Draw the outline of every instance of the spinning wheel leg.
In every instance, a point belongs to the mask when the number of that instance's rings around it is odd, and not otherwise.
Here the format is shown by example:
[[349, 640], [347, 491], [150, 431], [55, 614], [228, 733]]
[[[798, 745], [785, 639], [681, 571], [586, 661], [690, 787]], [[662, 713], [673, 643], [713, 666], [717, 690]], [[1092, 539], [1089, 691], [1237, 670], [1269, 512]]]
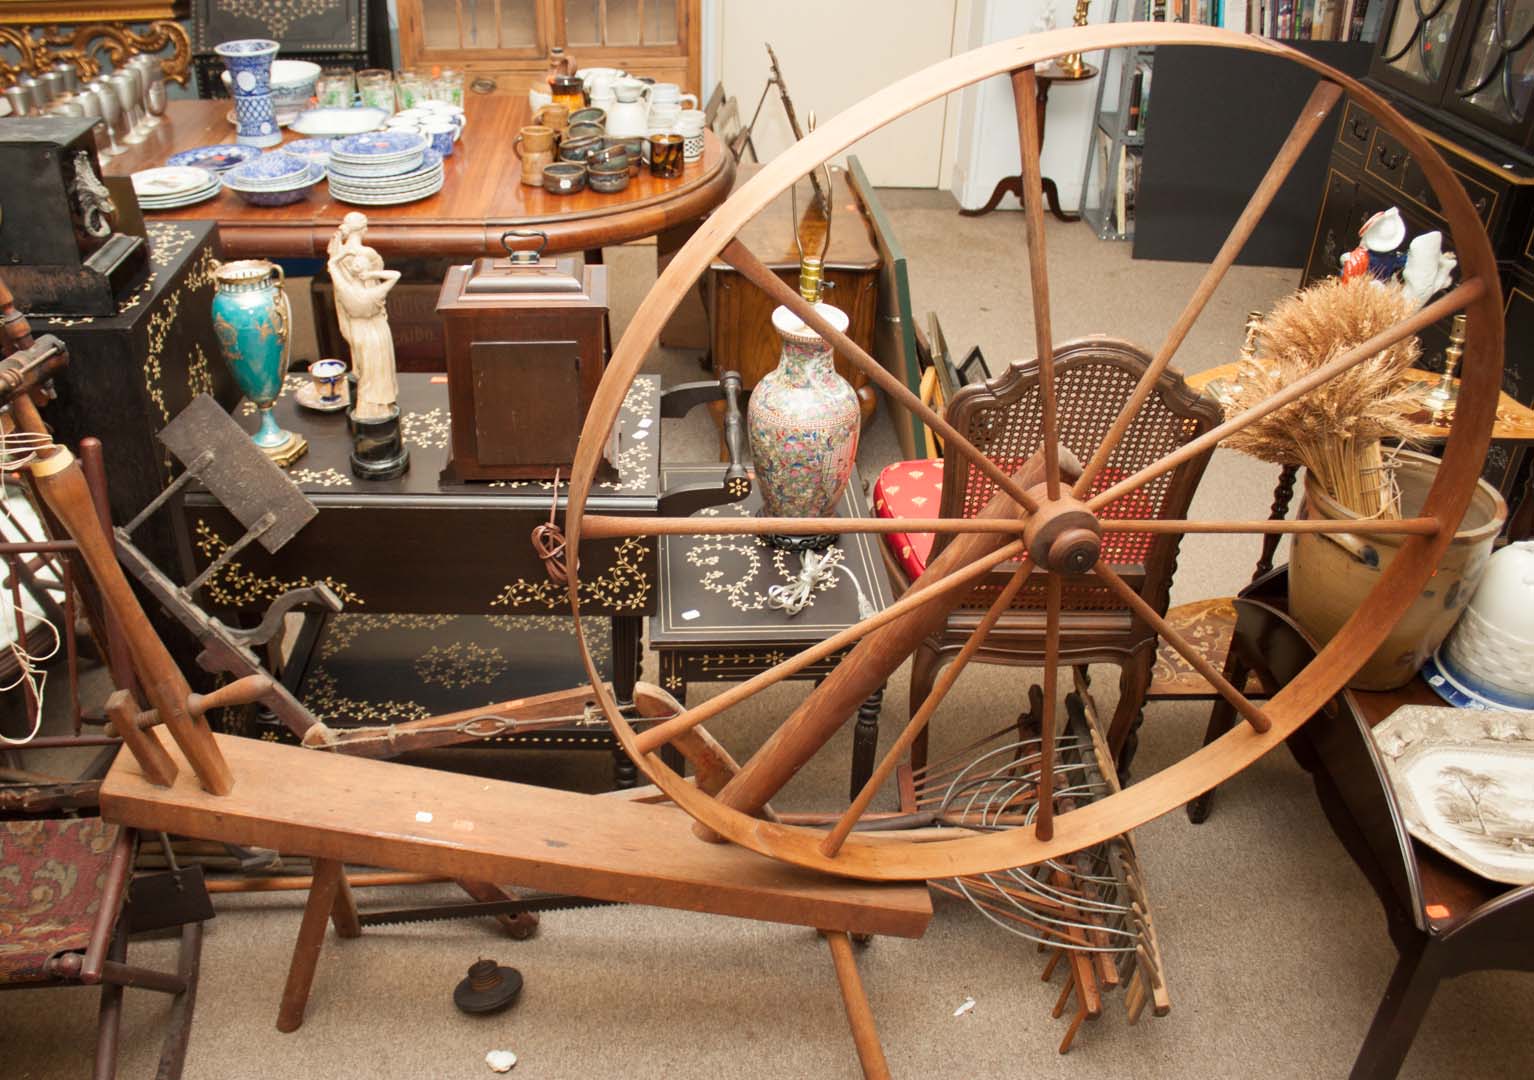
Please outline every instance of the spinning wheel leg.
[[306, 1007], [324, 940], [326, 923], [335, 907], [344, 876], [341, 864], [335, 860], [316, 859], [313, 864], [314, 878], [302, 919], [279, 1009], [277, 1030], [287, 1033], [296, 1031], [302, 1024]]
[[822, 931], [830, 950], [858, 1056], [865, 1077], [869, 1080], [887, 1080], [891, 1075], [879, 1042], [874, 1018], [858, 973], [849, 935], [844, 932]]

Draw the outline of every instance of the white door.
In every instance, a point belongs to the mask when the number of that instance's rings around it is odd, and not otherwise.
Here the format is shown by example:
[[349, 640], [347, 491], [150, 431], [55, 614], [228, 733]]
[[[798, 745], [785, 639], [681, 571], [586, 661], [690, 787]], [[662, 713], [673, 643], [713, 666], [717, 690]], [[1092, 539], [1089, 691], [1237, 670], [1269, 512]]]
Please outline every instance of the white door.
[[[967, 19], [969, 0], [720, 0], [715, 13], [718, 71], [727, 92], [739, 98], [743, 123], [748, 123], [770, 72], [765, 43], [772, 44], [802, 127], [812, 109], [821, 123], [894, 81], [950, 56], [955, 48], [956, 18]], [[940, 99], [869, 136], [852, 148], [876, 186], [936, 187], [945, 182], [945, 134], [951, 135], [950, 101]], [[754, 129], [753, 142], [760, 160], [770, 160], [794, 140], [776, 89], [769, 94]], [[968, 36], [967, 27], [961, 27], [961, 41]], [[951, 117], [958, 115], [955, 95]]]

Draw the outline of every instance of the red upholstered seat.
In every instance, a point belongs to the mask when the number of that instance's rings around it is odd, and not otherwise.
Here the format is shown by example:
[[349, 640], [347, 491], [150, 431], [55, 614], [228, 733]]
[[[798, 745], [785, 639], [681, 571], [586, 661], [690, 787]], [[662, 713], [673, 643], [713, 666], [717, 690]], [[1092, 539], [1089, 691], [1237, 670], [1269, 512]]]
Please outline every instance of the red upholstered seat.
[[[943, 478], [943, 462], [939, 460], [915, 460], [893, 463], [881, 472], [874, 486], [874, 512], [881, 518], [929, 518], [939, 516]], [[909, 579], [913, 580], [923, 572], [934, 545], [935, 533], [891, 533], [882, 535], [884, 542]]]
[[0, 821], [0, 984], [50, 981], [46, 961], [61, 953], [86, 948], [98, 914], [119, 826], [107, 824], [98, 818], [58, 820]]
[[[874, 486], [874, 512], [881, 518], [928, 518], [940, 516], [944, 464], [942, 460], [901, 461], [888, 466], [880, 474]], [[888, 533], [882, 537], [897, 563], [913, 582], [924, 570], [934, 547], [935, 533]], [[1103, 556], [1112, 565], [1131, 565], [1141, 563], [1148, 554], [1153, 536], [1148, 533], [1114, 532], [1104, 537]], [[1107, 519], [1143, 519], [1155, 516], [1149, 499], [1142, 488], [1127, 493], [1103, 509], [1102, 516]], [[1092, 492], [1105, 490], [1125, 477], [1123, 471], [1110, 466], [1102, 469], [1092, 485]]]

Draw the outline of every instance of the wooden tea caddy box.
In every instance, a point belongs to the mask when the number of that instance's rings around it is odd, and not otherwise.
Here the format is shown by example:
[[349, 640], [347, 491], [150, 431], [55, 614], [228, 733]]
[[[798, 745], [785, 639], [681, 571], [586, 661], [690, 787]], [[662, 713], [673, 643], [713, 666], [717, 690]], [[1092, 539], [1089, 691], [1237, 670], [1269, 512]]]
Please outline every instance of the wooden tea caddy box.
[[510, 256], [503, 258], [488, 257], [447, 270], [436, 309], [443, 323], [451, 424], [450, 460], [442, 475], [444, 482], [554, 478], [556, 470], [568, 478], [585, 416], [603, 373], [606, 356], [607, 283], [605, 266], [587, 266], [579, 254], [544, 259], [538, 250], [514, 250], [506, 242], [514, 236], [541, 235], [509, 233], [502, 238]]

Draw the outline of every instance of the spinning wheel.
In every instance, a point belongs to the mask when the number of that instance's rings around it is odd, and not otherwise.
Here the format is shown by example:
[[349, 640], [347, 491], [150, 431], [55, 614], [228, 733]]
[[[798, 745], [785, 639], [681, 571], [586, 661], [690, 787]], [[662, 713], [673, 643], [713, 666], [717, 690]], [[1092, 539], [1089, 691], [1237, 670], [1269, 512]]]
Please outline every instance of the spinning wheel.
[[[839, 115], [769, 164], [713, 214], [668, 266], [620, 341], [589, 413], [571, 481], [564, 535], [576, 552], [583, 541], [643, 535], [926, 531], [956, 534], [913, 587], [891, 607], [708, 701], [637, 732], [605, 688], [575, 621], [597, 700], [625, 749], [652, 781], [699, 823], [699, 831], [797, 865], [867, 880], [941, 879], [1037, 864], [1108, 840], [1175, 808], [1239, 772], [1287, 737], [1341, 688], [1420, 592], [1463, 515], [1489, 443], [1503, 350], [1500, 292], [1493, 253], [1470, 202], [1441, 157], [1383, 99], [1353, 79], [1271, 40], [1197, 26], [1132, 23], [1068, 29], [1016, 39], [967, 53], [910, 76]], [[1065, 470], [1059, 448], [1049, 286], [1040, 200], [1026, 199], [1027, 249], [1040, 378], [1042, 446], [1025, 467], [1010, 476], [777, 278], [733, 236], [801, 175], [881, 126], [941, 96], [990, 76], [1010, 73], [1016, 98], [1025, 191], [1040, 192], [1034, 66], [1056, 56], [1131, 45], [1183, 45], [1239, 48], [1299, 64], [1318, 74], [1318, 82], [1285, 141], [1104, 441], [1078, 469]], [[1260, 707], [1227, 682], [1098, 555], [1105, 533], [1346, 533], [1346, 521], [1115, 520], [1103, 513], [1115, 501], [1385, 348], [1460, 310], [1469, 316], [1461, 398], [1438, 476], [1418, 517], [1370, 524], [1371, 531], [1408, 536], [1401, 553], [1340, 633], [1283, 691]], [[716, 257], [724, 260], [796, 315], [946, 440], [947, 453], [966, 455], [1000, 491], [978, 518], [921, 520], [616, 518], [585, 514], [597, 464], [624, 397], [660, 329], [689, 287]], [[1308, 143], [1346, 92], [1417, 158], [1439, 203], [1459, 259], [1460, 281], [1442, 298], [1137, 472], [1096, 491], [1093, 483]], [[1223, 737], [1165, 770], [1102, 800], [1056, 814], [1050, 788], [1055, 774], [1060, 609], [1064, 575], [1091, 574], [1189, 660], [1245, 721]], [[853, 826], [1031, 574], [1043, 576], [1048, 610], [1036, 809], [1021, 827], [862, 834]], [[845, 813], [827, 830], [778, 823], [767, 803], [984, 574], [1010, 562], [1017, 565], [1000, 595]], [[702, 726], [762, 689], [851, 645], [848, 656], [743, 766], [721, 758]], [[658, 752], [669, 745], [710, 762], [693, 785], [663, 763]], [[570, 580], [572, 612], [580, 616], [578, 581]]]

